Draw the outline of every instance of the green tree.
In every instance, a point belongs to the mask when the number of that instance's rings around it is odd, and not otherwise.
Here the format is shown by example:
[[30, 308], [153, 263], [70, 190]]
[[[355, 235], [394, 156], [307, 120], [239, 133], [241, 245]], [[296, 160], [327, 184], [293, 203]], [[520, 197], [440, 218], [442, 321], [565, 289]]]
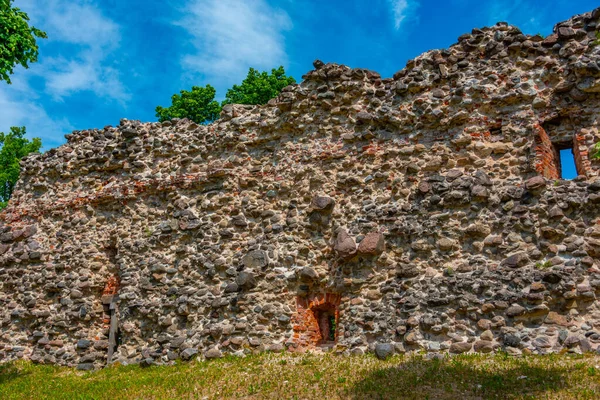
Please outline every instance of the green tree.
[[7, 203], [11, 196], [20, 173], [20, 160], [27, 155], [33, 152], [38, 152], [42, 145], [40, 138], [34, 138], [31, 140], [24, 138], [26, 131], [25, 127], [11, 127], [8, 134], [0, 132], [0, 209], [6, 207]]
[[248, 104], [252, 105], [265, 104], [280, 93], [283, 88], [295, 82], [294, 77], [286, 76], [284, 69], [281, 65], [278, 69], [272, 69], [271, 73], [263, 72], [250, 68], [247, 76], [240, 85], [235, 85], [227, 91], [226, 98], [221, 105], [215, 100], [216, 91], [210, 84], [205, 87], [192, 86], [192, 92], [183, 90], [179, 94], [172, 95], [172, 105], [168, 107], [156, 107], [156, 115], [160, 122], [176, 118], [187, 118], [197, 123], [210, 123], [219, 118], [222, 105], [231, 104]]
[[282, 66], [276, 69], [272, 69], [270, 74], [265, 71], [260, 72], [253, 68], [250, 68], [247, 76], [240, 85], [235, 85], [227, 91], [226, 98], [223, 102], [223, 105], [228, 104], [249, 104], [254, 105], [265, 104], [271, 99], [277, 96], [283, 88], [296, 82], [293, 77], [285, 75], [284, 67]]
[[14, 67], [18, 65], [28, 68], [28, 63], [32, 63], [37, 61], [38, 53], [38, 46], [35, 38], [47, 38], [46, 33], [34, 27], [30, 27], [28, 23], [29, 19], [28, 15], [18, 8], [12, 6], [13, 0], [0, 0], [0, 80], [3, 80], [10, 84], [11, 82], [9, 75], [13, 73]]
[[221, 107], [215, 99], [216, 91], [210, 84], [204, 87], [193, 86], [191, 91], [181, 90], [180, 95], [176, 94], [172, 96], [172, 106], [166, 107], [156, 106], [156, 115], [161, 122], [175, 118], [187, 118], [197, 123], [209, 123], [215, 120], [219, 117], [221, 111]]

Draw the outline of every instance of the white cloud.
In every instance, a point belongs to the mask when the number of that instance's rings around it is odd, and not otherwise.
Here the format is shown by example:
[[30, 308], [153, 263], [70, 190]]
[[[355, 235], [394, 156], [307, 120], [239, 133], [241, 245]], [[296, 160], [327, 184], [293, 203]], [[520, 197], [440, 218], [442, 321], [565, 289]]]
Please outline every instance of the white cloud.
[[[128, 99], [129, 95], [120, 81], [120, 76], [111, 59], [118, 48], [121, 35], [119, 26], [115, 22], [103, 15], [97, 1], [91, 0], [16, 0], [14, 5], [27, 12], [31, 20], [31, 24], [48, 33], [48, 39], [38, 40], [40, 47], [39, 62], [30, 65], [30, 69], [16, 68], [12, 86], [0, 81], [0, 132], [8, 132], [11, 126], [26, 126], [28, 137], [40, 137], [45, 149], [52, 148], [65, 142], [63, 135], [73, 130], [73, 126], [68, 119], [53, 117], [49, 111], [53, 106], [52, 101], [63, 101], [66, 97], [82, 92], [90, 91], [96, 96], [122, 103]], [[47, 54], [61, 54], [52, 58]]]
[[39, 103], [35, 97], [35, 93], [29, 86], [16, 83], [10, 86], [5, 84], [0, 85], [0, 132], [8, 132], [11, 126], [27, 126], [27, 137], [41, 137], [43, 145], [45, 149], [51, 148], [64, 142], [63, 135], [73, 130], [73, 126], [65, 119], [56, 120], [49, 116], [45, 110]]
[[267, 70], [287, 63], [283, 32], [292, 28], [291, 20], [285, 11], [271, 7], [265, 0], [190, 0], [184, 8], [185, 18], [173, 22], [188, 31], [195, 53], [183, 56], [183, 67], [193, 75], [202, 75], [220, 90], [240, 81], [247, 73], [249, 67]]
[[46, 92], [58, 100], [81, 91], [91, 91], [97, 96], [118, 101], [123, 103], [131, 97], [122, 84], [112, 56], [118, 48], [121, 37], [120, 28], [115, 22], [104, 16], [98, 5], [86, 0], [46, 0], [42, 7], [38, 0], [17, 0], [16, 5], [28, 13], [34, 25], [48, 33], [47, 43], [65, 46], [64, 56], [56, 58], [45, 57], [42, 49], [39, 63], [32, 73], [44, 78]]
[[[52, 32], [48, 39], [63, 42], [88, 46], [94, 49], [113, 49], [117, 46], [120, 39], [120, 33], [119, 26], [113, 21], [103, 15], [99, 8], [84, 0], [80, 1], [78, 5], [77, 1], [65, 0], [46, 0], [46, 7], [37, 7], [34, 15], [38, 16], [38, 13], [42, 13], [45, 28]], [[36, 2], [40, 0], [26, 0], [29, 2]]]
[[418, 2], [411, 0], [388, 0], [389, 3], [392, 9], [392, 13], [394, 20], [394, 26], [396, 30], [400, 29], [404, 22], [414, 17], [416, 9], [418, 6]]
[[123, 104], [131, 97], [125, 88], [120, 79], [118, 70], [112, 67], [102, 65], [102, 60], [97, 61], [95, 55], [85, 56], [85, 55], [75, 60], [67, 60], [63, 58], [51, 59], [47, 59], [42, 63], [41, 68], [46, 68], [50, 70], [44, 74], [46, 81], [46, 89], [57, 101], [68, 95], [81, 91], [90, 90], [97, 96], [106, 99], [111, 99], [116, 100]]

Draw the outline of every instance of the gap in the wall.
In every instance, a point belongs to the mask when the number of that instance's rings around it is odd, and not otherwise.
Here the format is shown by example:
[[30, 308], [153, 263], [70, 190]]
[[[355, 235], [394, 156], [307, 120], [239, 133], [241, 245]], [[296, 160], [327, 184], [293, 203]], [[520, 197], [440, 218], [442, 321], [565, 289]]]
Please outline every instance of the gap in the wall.
[[561, 179], [569, 180], [577, 177], [578, 175], [574, 157], [573, 150], [572, 148], [560, 149]]

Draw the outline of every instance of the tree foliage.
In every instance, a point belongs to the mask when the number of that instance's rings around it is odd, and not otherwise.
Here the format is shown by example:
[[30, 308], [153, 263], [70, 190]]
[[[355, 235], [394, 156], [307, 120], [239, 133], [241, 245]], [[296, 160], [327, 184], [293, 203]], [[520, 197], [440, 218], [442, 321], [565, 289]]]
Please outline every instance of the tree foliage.
[[295, 83], [295, 79], [290, 76], [286, 76], [282, 65], [278, 69], [273, 69], [269, 75], [266, 71], [260, 72], [253, 68], [250, 68], [247, 76], [244, 80], [241, 85], [235, 85], [227, 91], [226, 98], [222, 104], [249, 104], [254, 105], [265, 104], [271, 99], [277, 96], [283, 88], [291, 84]]
[[13, 74], [14, 67], [18, 65], [28, 68], [28, 63], [32, 63], [37, 61], [38, 53], [38, 46], [35, 38], [47, 38], [46, 33], [34, 27], [30, 27], [28, 23], [29, 19], [28, 15], [18, 8], [12, 6], [13, 0], [0, 0], [0, 80], [3, 80], [10, 84], [11, 82], [9, 74]]
[[183, 90], [178, 94], [172, 95], [172, 105], [168, 107], [156, 106], [156, 115], [160, 122], [176, 118], [187, 118], [197, 123], [210, 123], [219, 118], [222, 105], [229, 104], [249, 104], [254, 105], [265, 104], [280, 93], [283, 88], [295, 82], [294, 77], [286, 76], [284, 69], [281, 65], [278, 69], [272, 69], [271, 73], [263, 72], [250, 68], [247, 76], [240, 85], [235, 85], [227, 91], [226, 98], [221, 105], [215, 100], [216, 91], [210, 84], [205, 87], [193, 86], [191, 92]]
[[216, 91], [210, 84], [203, 87], [193, 86], [191, 91], [182, 90], [179, 94], [172, 95], [172, 105], [166, 108], [159, 106], [156, 107], [156, 115], [161, 122], [175, 118], [187, 118], [197, 123], [209, 123], [215, 120], [219, 117], [221, 111], [221, 107], [215, 99]]
[[40, 138], [34, 138], [31, 140], [25, 138], [26, 131], [25, 127], [11, 127], [8, 134], [0, 132], [0, 209], [4, 208], [12, 194], [15, 185], [19, 177], [20, 171], [20, 160], [27, 155], [33, 152], [38, 152], [42, 145]]

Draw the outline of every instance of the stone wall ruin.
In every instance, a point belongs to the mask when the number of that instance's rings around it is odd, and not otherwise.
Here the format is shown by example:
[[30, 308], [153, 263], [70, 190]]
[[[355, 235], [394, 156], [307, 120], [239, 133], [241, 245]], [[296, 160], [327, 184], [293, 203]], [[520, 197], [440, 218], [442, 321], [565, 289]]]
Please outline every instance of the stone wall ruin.
[[[452, 353], [506, 351], [510, 354], [595, 351], [600, 344], [600, 192], [599, 163], [590, 156], [599, 136], [600, 46], [595, 45], [600, 13], [598, 9], [558, 24], [550, 37], [530, 36], [504, 23], [470, 32], [448, 49], [430, 51], [412, 60], [392, 78], [384, 79], [374, 72], [318, 62], [299, 85], [289, 86], [265, 107], [226, 105], [219, 121], [204, 127], [182, 119], [157, 124], [122, 120], [119, 126], [73, 132], [64, 146], [24, 159], [21, 178], [8, 208], [0, 216], [0, 362], [19, 358], [91, 369], [106, 365], [107, 361], [149, 364], [261, 351], [302, 351], [321, 347], [341, 354], [362, 353], [382, 347], [400, 352]], [[555, 150], [569, 143], [573, 146], [579, 177], [571, 181], [561, 180]]]

